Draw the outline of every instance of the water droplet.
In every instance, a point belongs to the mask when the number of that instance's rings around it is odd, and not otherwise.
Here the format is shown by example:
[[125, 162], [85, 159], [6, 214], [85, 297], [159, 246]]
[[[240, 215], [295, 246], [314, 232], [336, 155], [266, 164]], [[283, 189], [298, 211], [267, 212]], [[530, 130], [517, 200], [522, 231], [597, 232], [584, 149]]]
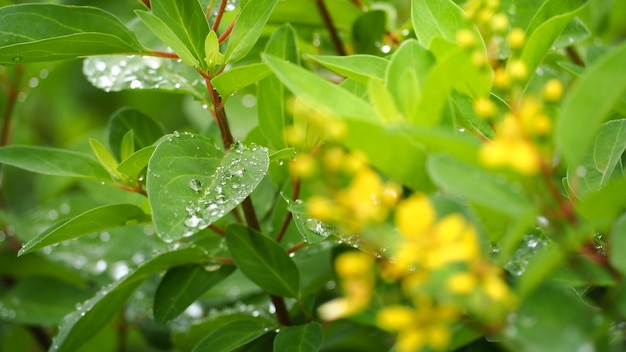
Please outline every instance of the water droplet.
[[111, 268], [111, 276], [116, 280], [118, 280], [122, 278], [127, 275], [130, 271], [130, 269], [126, 263], [122, 261], [113, 264]]
[[201, 182], [199, 180], [192, 178], [189, 182], [189, 187], [195, 192], [200, 192], [202, 188], [201, 189], [202, 185]]
[[198, 319], [202, 317], [204, 313], [204, 311], [202, 307], [199, 303], [195, 302], [194, 301], [184, 312], [187, 316]]
[[100, 240], [103, 242], [108, 242], [110, 239], [110, 234], [108, 232], [104, 231], [100, 233]]
[[21, 55], [17, 55], [15, 56], [11, 59], [15, 62], [19, 62], [23, 60], [23, 59]]
[[138, 80], [132, 80], [130, 84], [130, 88], [133, 89], [142, 88], [143, 86], [142, 82]]
[[204, 270], [208, 272], [213, 272], [218, 270], [223, 266], [219, 264], [208, 264], [204, 266]]
[[94, 270], [96, 274], [99, 274], [103, 272], [107, 269], [108, 265], [106, 261], [104, 260], [98, 260], [95, 267], [95, 270]]
[[193, 214], [192, 216], [186, 219], [185, 220], [184, 222], [185, 226], [192, 228], [196, 228], [202, 222], [202, 218], [198, 217], [197, 215]]

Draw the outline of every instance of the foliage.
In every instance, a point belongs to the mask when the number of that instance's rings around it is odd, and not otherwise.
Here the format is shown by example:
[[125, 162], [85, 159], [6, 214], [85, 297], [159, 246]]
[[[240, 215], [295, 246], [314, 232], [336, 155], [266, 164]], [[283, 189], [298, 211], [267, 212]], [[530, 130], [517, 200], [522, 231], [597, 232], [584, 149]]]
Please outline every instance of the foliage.
[[432, 350], [621, 351], [624, 345], [626, 250], [624, 152], [626, 148], [626, 48], [625, 7], [620, 1], [556, 0], [244, 0], [42, 1], [16, 4], [0, 0], [0, 105], [3, 110], [0, 145], [2, 203], [0, 210], [0, 351], [120, 351], [124, 350], [195, 351], [427, 351]]

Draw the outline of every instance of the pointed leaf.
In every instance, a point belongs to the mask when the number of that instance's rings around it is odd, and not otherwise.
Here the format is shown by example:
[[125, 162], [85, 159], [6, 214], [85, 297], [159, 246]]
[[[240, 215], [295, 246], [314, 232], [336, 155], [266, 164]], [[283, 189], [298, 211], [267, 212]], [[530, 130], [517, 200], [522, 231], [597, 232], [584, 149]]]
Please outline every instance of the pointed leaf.
[[199, 67], [200, 61], [186, 44], [178, 37], [176, 32], [171, 28], [160, 18], [151, 12], [139, 10], [135, 12], [144, 24], [158, 37], [177, 54], [180, 59], [187, 65], [193, 67]]
[[166, 241], [173, 241], [193, 234], [205, 228], [237, 206], [255, 189], [268, 170], [269, 160], [267, 149], [253, 145], [249, 148], [239, 143], [235, 144], [225, 156], [209, 138], [189, 133], [169, 135], [158, 145], [149, 162], [147, 180], [148, 197], [152, 208], [154, 224], [159, 236]]
[[53, 244], [108, 229], [123, 226], [132, 223], [145, 221], [149, 219], [145, 213], [138, 206], [127, 204], [114, 204], [96, 208], [83, 213], [70, 220], [58, 224], [45, 231], [26, 243], [19, 252], [19, 256], [44, 247]]
[[350, 78], [362, 84], [366, 85], [370, 78], [384, 79], [389, 62], [388, 60], [377, 56], [369, 55], [332, 56], [310, 55], [307, 57], [313, 60], [331, 70], [347, 78]]
[[267, 66], [263, 63], [258, 63], [249, 65], [239, 66], [227, 71], [221, 73], [214, 78], [213, 78], [211, 82], [214, 88], [219, 92], [223, 99], [226, 99], [237, 91], [241, 89], [257, 82], [268, 76], [271, 72]]
[[229, 37], [227, 50], [225, 54], [225, 59], [227, 63], [232, 63], [240, 60], [251, 50], [261, 35], [263, 28], [268, 20], [278, 0], [256, 0], [254, 1], [248, 1], [243, 7]]
[[89, 140], [92, 150], [102, 166], [108, 171], [111, 176], [118, 180], [122, 178], [117, 169], [118, 164], [114, 157], [110, 153], [106, 147], [100, 142], [94, 139]]
[[586, 4], [587, 0], [548, 0], [542, 7], [542, 8], [533, 19], [527, 30], [527, 34], [528, 38], [521, 54], [521, 58], [527, 66], [528, 72], [534, 72], [553, 45], [559, 36], [572, 20]]
[[622, 274], [622, 276], [626, 276], [626, 256], [623, 255], [623, 252], [626, 247], [626, 215], [622, 215], [614, 224], [609, 235], [609, 256], [610, 262], [614, 268]]
[[[285, 109], [286, 99], [284, 86], [278, 78], [272, 75], [258, 82], [257, 91], [257, 106], [259, 119], [259, 128], [262, 134], [269, 140], [273, 147], [278, 149], [286, 147], [283, 129], [286, 123]], [[265, 53], [299, 64], [299, 55], [296, 43], [296, 36], [293, 28], [288, 25], [284, 25], [272, 34], [265, 48]]]
[[437, 154], [429, 158], [428, 163], [428, 167], [429, 173], [436, 184], [452, 193], [460, 195], [476, 203], [498, 210], [503, 211], [513, 216], [517, 216], [524, 213], [533, 208], [533, 203], [519, 190], [514, 186], [499, 179], [496, 175], [486, 172], [481, 169], [459, 161], [451, 157], [444, 154]]
[[392, 96], [395, 100], [395, 104], [408, 122], [414, 120], [417, 113], [417, 109], [422, 93], [422, 89], [429, 71], [435, 62], [434, 56], [415, 40], [406, 40], [393, 55], [389, 64], [386, 74], [387, 87]]
[[195, 352], [202, 352], [206, 351], [217, 352], [229, 352], [252, 341], [266, 333], [268, 328], [267, 322], [262, 319], [247, 319], [243, 320], [239, 319], [232, 322], [215, 330], [199, 343], [193, 350]]
[[30, 62], [59, 60], [91, 55], [122, 54], [142, 53], [146, 51], [139, 43], [133, 33], [129, 30], [113, 15], [98, 8], [77, 6], [64, 6], [49, 4], [20, 4], [22, 5], [7, 6], [0, 8], [0, 64], [9, 64]]
[[250, 279], [270, 294], [287, 297], [297, 297], [299, 288], [300, 276], [298, 269], [295, 263], [281, 246], [271, 239], [255, 231], [240, 225], [234, 224], [227, 227], [226, 232], [226, 241], [233, 260], [239, 269]]
[[87, 342], [115, 316], [119, 313], [130, 296], [142, 283], [148, 276], [158, 273], [172, 267], [193, 263], [200, 263], [206, 260], [206, 253], [198, 247], [193, 248], [186, 248], [158, 255], [149, 260], [139, 268], [126, 276], [122, 279], [102, 288], [95, 296], [78, 306], [76, 311], [66, 316], [60, 325], [59, 330], [53, 341], [50, 351], [60, 352], [69, 351], [74, 351]]
[[120, 154], [120, 160], [123, 161], [125, 160], [135, 152], [134, 137], [134, 131], [130, 128], [124, 135], [122, 139]]
[[49, 175], [93, 178], [103, 180], [110, 180], [110, 176], [106, 170], [96, 161], [85, 154], [80, 153], [68, 150], [43, 147], [12, 145], [0, 148], [0, 163], [9, 165], [33, 172]]
[[302, 99], [305, 104], [320, 111], [321, 113], [345, 119], [350, 119], [374, 122], [379, 121], [377, 114], [366, 102], [353, 95], [344, 89], [325, 80], [311, 72], [291, 63], [285, 61], [270, 55], [263, 55], [264, 60], [272, 70], [277, 77], [297, 96]]
[[596, 191], [605, 186], [610, 179], [626, 148], [626, 120], [621, 119], [609, 121], [600, 126], [593, 148], [585, 156], [579, 166], [568, 167], [567, 178], [568, 186], [578, 197], [582, 197], [590, 191]]
[[165, 132], [161, 124], [139, 111], [133, 109], [123, 108], [112, 115], [108, 125], [108, 143], [115, 156], [119, 156], [121, 161], [121, 149], [122, 141], [127, 132], [132, 130], [134, 135], [134, 144], [137, 149], [141, 149], [153, 145]]
[[321, 326], [316, 323], [311, 323], [306, 325], [290, 327], [281, 330], [274, 340], [274, 352], [316, 352], [320, 350], [323, 340], [323, 334]]
[[159, 324], [164, 324], [180, 315], [183, 311], [209, 289], [230, 275], [237, 268], [231, 265], [229, 266], [213, 265], [209, 264], [207, 265], [181, 266], [169, 269], [162, 279], [155, 294], [153, 310], [155, 319]]
[[581, 161], [596, 135], [599, 126], [622, 96], [626, 90], [626, 72], [623, 68], [623, 64], [626, 60], [626, 44], [621, 46], [605, 55], [593, 64], [571, 90], [562, 104], [562, 108], [556, 123], [555, 138], [557, 145], [570, 167], [575, 167]]
[[131, 155], [125, 160], [118, 165], [117, 170], [120, 173], [131, 179], [136, 179], [140, 174], [142, 170], [146, 168], [153, 153], [156, 148], [155, 146], [150, 146], [139, 150]]

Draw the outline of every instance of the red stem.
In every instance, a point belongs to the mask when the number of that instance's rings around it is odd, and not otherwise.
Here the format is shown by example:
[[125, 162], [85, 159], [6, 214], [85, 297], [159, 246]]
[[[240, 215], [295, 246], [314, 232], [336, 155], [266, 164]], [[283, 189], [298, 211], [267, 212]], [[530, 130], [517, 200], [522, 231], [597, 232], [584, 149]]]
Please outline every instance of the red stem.
[[15, 66], [12, 82], [9, 83], [8, 79], [5, 78], [5, 87], [7, 94], [7, 102], [3, 114], [3, 122], [0, 142], [0, 146], [6, 146], [9, 142], [11, 135], [11, 122], [15, 106], [19, 93], [19, 89], [23, 74], [23, 65], [19, 64]]
[[218, 12], [216, 16], [215, 21], [212, 27], [213, 31], [217, 32], [218, 29], [227, 4], [227, 0], [222, 0], [219, 7]]
[[231, 33], [235, 23], [236, 23], [236, 20], [232, 22], [231, 23], [224, 33], [223, 33], [219, 36], [218, 41], [220, 44], [224, 42], [228, 37]]
[[346, 52], [337, 30], [332, 19], [328, 10], [323, 0], [317, 0], [316, 3], [321, 16], [329, 32], [329, 34], [337, 52], [341, 56], [345, 56]]

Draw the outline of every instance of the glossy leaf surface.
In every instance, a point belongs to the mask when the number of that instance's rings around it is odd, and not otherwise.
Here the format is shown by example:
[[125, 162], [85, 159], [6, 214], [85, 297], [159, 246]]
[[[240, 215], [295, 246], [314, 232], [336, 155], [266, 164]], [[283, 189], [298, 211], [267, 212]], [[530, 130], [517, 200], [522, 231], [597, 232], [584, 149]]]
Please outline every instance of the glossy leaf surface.
[[230, 225], [226, 231], [226, 242], [234, 262], [247, 277], [269, 293], [279, 296], [297, 297], [300, 283], [300, 274], [295, 264], [283, 248], [270, 238], [240, 225]]
[[316, 323], [305, 324], [307, 325], [289, 327], [281, 330], [274, 340], [274, 351], [289, 352], [315, 352], [320, 350], [323, 340], [323, 334], [321, 326]]
[[145, 50], [139, 43], [132, 32], [125, 27], [115, 16], [98, 8], [78, 6], [65, 6], [49, 4], [23, 4], [12, 6], [0, 7], [0, 64], [9, 64], [67, 59], [90, 55], [123, 54], [143, 53]]

